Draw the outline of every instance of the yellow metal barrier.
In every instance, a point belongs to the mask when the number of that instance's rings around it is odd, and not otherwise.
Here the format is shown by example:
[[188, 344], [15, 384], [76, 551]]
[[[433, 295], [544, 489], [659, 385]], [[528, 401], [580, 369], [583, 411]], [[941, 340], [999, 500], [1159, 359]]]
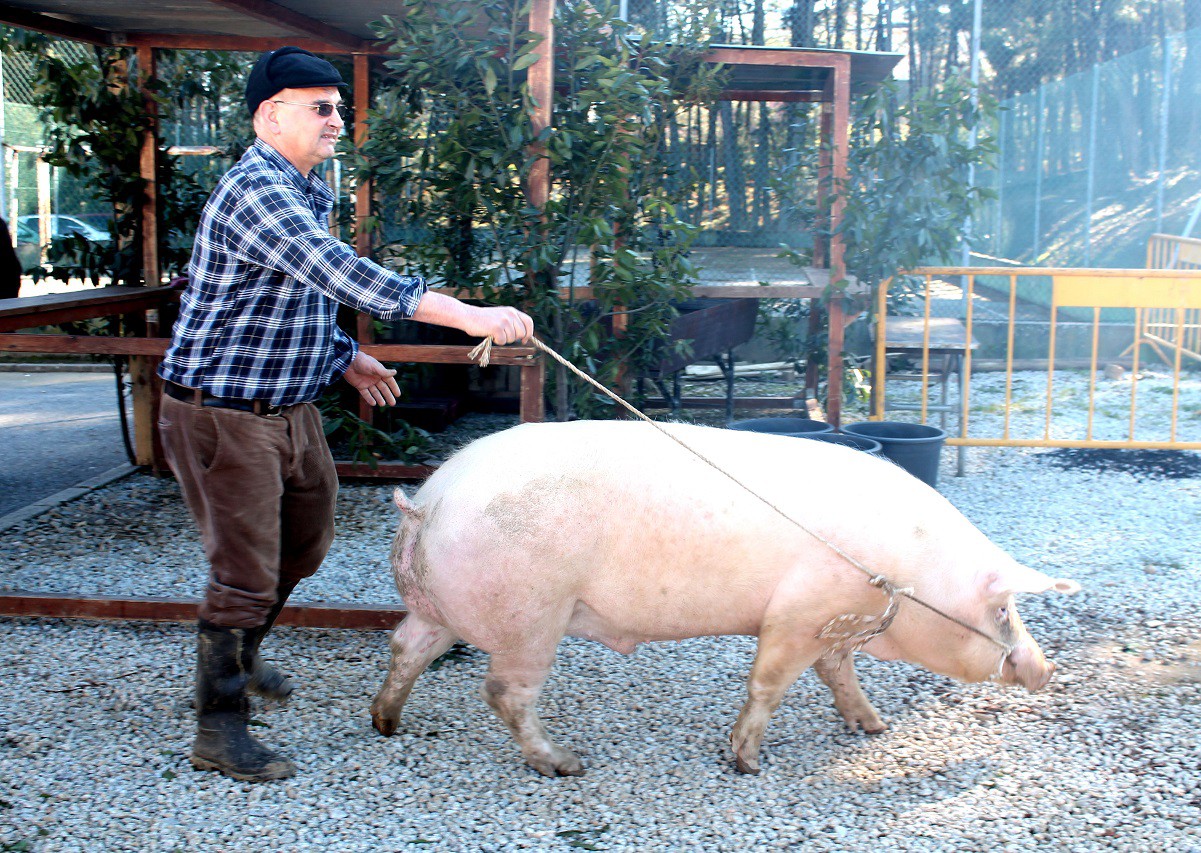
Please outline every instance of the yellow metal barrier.
[[[1201, 449], [1201, 372], [1185, 373], [1183, 366], [1201, 308], [1201, 240], [1195, 270], [1125, 270], [952, 267], [923, 268], [907, 274], [925, 280], [913, 298], [921, 302], [907, 319], [886, 315], [891, 279], [880, 286], [877, 303], [872, 419], [883, 419], [888, 406], [888, 355], [902, 353], [920, 361], [920, 401], [897, 407], [917, 410], [924, 424], [932, 411], [957, 410], [960, 434], [948, 437], [948, 446], [991, 446]], [[931, 379], [940, 379], [945, 396], [947, 375], [932, 369], [931, 354], [955, 352], [960, 392], [957, 407], [930, 404]], [[1015, 339], [1018, 323], [1046, 324], [1045, 349], [1024, 358], [1015, 358]], [[931, 315], [935, 292], [942, 298], [964, 300], [955, 320]], [[1076, 413], [1086, 404], [1084, 423], [1058, 424], [1055, 419], [1056, 404]], [[1170, 377], [1140, 361], [1144, 344], [1151, 346], [1170, 372]], [[975, 333], [989, 331], [994, 357], [983, 362]], [[1075, 355], [1057, 352], [1061, 328], [1074, 334]], [[1102, 325], [1107, 339], [1104, 351], [1112, 353], [1128, 342], [1124, 353], [1102, 355]], [[909, 326], [909, 340], [901, 341], [894, 330]], [[1041, 413], [1031, 392], [1035, 387], [1041, 396]], [[1128, 402], [1117, 403], [1129, 381]], [[1109, 377], [1099, 389], [1099, 373], [1104, 369]], [[973, 371], [973, 358], [989, 370]], [[989, 320], [977, 320], [979, 311], [988, 311]], [[1130, 373], [1112, 366], [1123, 361]]]
[[[1201, 309], [1186, 309], [1183, 318], [1174, 318], [1169, 309], [1153, 309], [1149, 311], [1143, 333], [1142, 339], [1163, 355], [1161, 347], [1177, 351], [1184, 357], [1201, 362]], [[1147, 269], [1196, 270], [1201, 269], [1201, 239], [1186, 238], [1154, 233], [1148, 240], [1147, 255]]]

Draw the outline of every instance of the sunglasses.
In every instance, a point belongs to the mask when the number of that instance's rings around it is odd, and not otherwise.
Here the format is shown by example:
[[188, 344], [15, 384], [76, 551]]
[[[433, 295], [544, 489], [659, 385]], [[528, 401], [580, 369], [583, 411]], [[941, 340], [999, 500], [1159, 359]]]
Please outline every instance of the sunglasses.
[[309, 103], [290, 102], [279, 100], [273, 100], [272, 103], [301, 106], [315, 109], [320, 117], [330, 117], [336, 109], [340, 116], [345, 119], [348, 115], [348, 109], [342, 104], [334, 104], [329, 102]]

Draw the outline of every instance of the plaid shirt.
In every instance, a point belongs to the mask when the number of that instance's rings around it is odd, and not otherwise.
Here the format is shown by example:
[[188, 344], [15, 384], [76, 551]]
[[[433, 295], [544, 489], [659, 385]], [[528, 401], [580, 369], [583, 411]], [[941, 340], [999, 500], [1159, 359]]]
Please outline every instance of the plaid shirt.
[[358, 353], [357, 343], [336, 326], [337, 302], [384, 319], [411, 317], [427, 288], [423, 278], [396, 274], [362, 257], [329, 233], [325, 225], [333, 206], [333, 193], [312, 171], [307, 179], [281, 154], [259, 140], [220, 181], [201, 217], [173, 341], [158, 372], [166, 380], [222, 397], [263, 400], [280, 406], [313, 401], [346, 371]]

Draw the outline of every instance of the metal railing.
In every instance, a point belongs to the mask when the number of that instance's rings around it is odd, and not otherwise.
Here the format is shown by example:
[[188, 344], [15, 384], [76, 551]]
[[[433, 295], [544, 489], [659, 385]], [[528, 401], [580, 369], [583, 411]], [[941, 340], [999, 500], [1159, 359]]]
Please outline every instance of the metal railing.
[[[941, 407], [929, 401], [933, 379], [946, 388], [946, 366], [935, 368], [932, 354], [956, 353], [958, 357], [948, 370], [959, 373], [959, 435], [947, 437], [948, 446], [991, 446], [1201, 449], [1201, 373], [1184, 371], [1187, 349], [1171, 342], [1193, 342], [1201, 306], [1201, 269], [1171, 270], [933, 267], [907, 273], [924, 281], [913, 295], [908, 323], [919, 322], [921, 332], [902, 344], [888, 338], [888, 320], [902, 319], [886, 316], [891, 280], [884, 282], [877, 293], [872, 418], [882, 419], [888, 407], [888, 360], [904, 354], [914, 361], [913, 376], [920, 380], [919, 401], [898, 407], [915, 410], [924, 424]], [[1120, 403], [1118, 396], [1128, 378], [1128, 403]], [[1057, 412], [1074, 416], [1069, 424], [1056, 423]]]

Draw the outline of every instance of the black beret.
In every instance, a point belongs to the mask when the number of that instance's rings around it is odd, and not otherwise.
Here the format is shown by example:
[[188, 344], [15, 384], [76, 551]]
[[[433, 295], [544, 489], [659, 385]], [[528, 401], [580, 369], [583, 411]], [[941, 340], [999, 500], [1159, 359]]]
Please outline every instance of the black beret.
[[293, 46], [286, 46], [263, 54], [256, 62], [247, 80], [246, 99], [249, 112], [253, 115], [261, 103], [284, 89], [291, 88], [314, 88], [347, 85], [335, 67], [327, 61], [306, 50]]

